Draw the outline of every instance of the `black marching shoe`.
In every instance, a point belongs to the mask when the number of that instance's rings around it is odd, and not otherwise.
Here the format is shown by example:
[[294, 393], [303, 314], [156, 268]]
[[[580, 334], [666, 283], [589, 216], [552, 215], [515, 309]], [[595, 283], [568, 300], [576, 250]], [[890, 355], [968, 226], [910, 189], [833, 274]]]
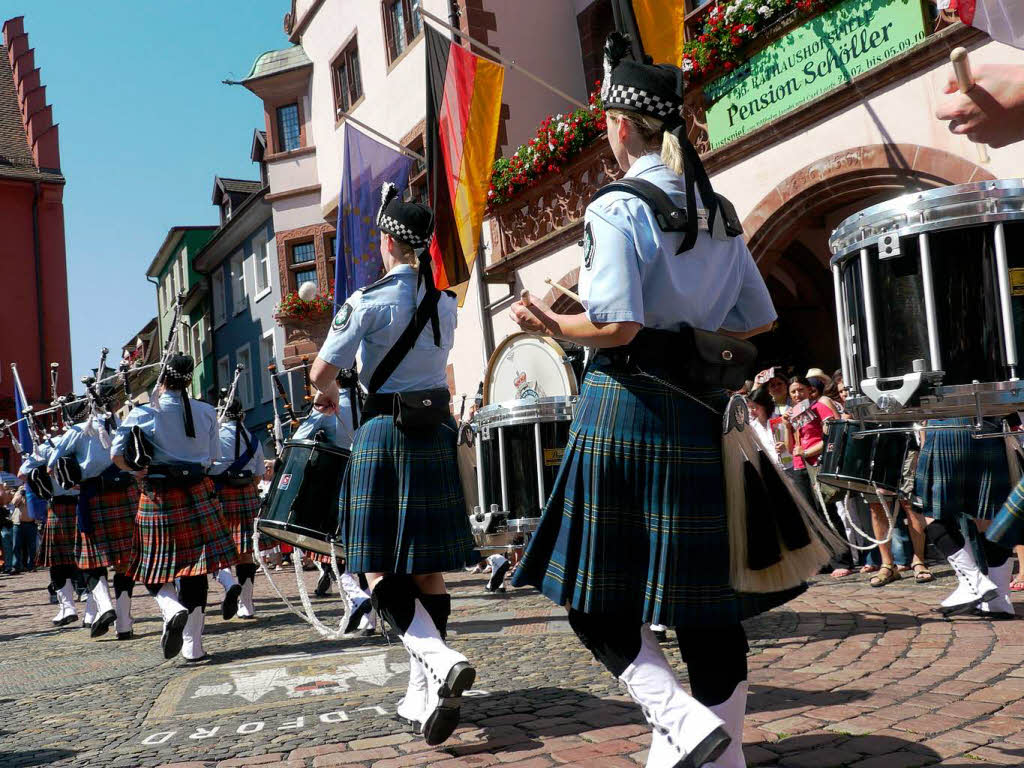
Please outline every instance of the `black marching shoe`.
[[[362, 618], [368, 614], [372, 608], [372, 599], [366, 598], [357, 606], [353, 609], [348, 623], [345, 628], [344, 633], [348, 634], [355, 631], [358, 627]], [[368, 636], [373, 634], [373, 630], [369, 630]]]
[[132, 629], [127, 631], [117, 633], [116, 638], [118, 641], [122, 641], [134, 639], [134, 635]]
[[318, 580], [313, 594], [317, 597], [324, 597], [328, 596], [332, 580], [331, 579], [330, 574], [325, 568]]
[[237, 614], [239, 597], [242, 591], [241, 585], [236, 583], [231, 586], [226, 592], [222, 604], [221, 613], [224, 620], [232, 619]]
[[[422, 733], [427, 744], [432, 746], [441, 744], [449, 738], [459, 723], [462, 694], [473, 686], [477, 671], [467, 662], [459, 662], [452, 667], [447, 676], [444, 685], [440, 688], [435, 706], [423, 725]], [[428, 706], [432, 703], [428, 693]]]
[[105, 612], [94, 621], [90, 629], [90, 638], [96, 638], [106, 634], [110, 626], [113, 625], [116, 619], [116, 612], [112, 609]]
[[505, 592], [504, 581], [506, 575], [511, 567], [511, 563], [506, 559], [502, 564], [492, 571], [492, 574], [485, 588], [489, 592]]
[[165, 659], [169, 659], [173, 658], [180, 652], [183, 642], [182, 632], [188, 619], [189, 614], [187, 610], [183, 609], [174, 615], [169, 621], [165, 623], [161, 639], [161, 645]]

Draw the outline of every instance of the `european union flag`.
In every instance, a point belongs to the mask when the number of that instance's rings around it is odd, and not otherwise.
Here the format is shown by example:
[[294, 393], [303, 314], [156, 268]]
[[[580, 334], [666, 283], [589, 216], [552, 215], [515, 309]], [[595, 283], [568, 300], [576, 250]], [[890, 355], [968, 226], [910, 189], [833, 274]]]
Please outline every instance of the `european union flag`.
[[403, 190], [407, 185], [414, 160], [391, 147], [377, 141], [351, 125], [345, 124], [342, 178], [339, 198], [336, 245], [335, 312], [354, 291], [378, 279], [382, 270], [379, 248], [379, 234], [375, 225], [375, 217], [380, 204], [379, 189], [388, 180]]

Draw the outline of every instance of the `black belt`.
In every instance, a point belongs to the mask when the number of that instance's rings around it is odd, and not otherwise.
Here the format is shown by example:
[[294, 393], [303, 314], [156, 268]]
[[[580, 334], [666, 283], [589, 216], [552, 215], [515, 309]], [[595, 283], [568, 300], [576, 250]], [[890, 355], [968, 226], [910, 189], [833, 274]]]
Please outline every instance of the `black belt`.
[[371, 419], [377, 416], [393, 416], [400, 411], [398, 400], [403, 397], [424, 400], [431, 400], [439, 406], [447, 407], [451, 396], [449, 391], [444, 388], [404, 393], [393, 392], [368, 394], [363, 400], [360, 410], [360, 423], [364, 424]]
[[151, 465], [145, 477], [146, 483], [175, 487], [188, 487], [202, 482], [207, 476], [203, 467], [198, 464], [190, 464], [186, 465]]

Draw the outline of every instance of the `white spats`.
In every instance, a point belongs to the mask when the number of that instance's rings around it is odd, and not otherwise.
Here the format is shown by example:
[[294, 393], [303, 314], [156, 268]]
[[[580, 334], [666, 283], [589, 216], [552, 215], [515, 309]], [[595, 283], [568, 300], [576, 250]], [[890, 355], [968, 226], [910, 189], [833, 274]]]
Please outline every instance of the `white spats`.
[[205, 622], [204, 610], [200, 607], [195, 607], [189, 614], [182, 633], [181, 655], [187, 661], [197, 661], [203, 659], [206, 655], [202, 643], [202, 635]]
[[[95, 607], [97, 616], [101, 616], [109, 611], [114, 611], [114, 606], [110, 598], [108, 582], [106, 576], [100, 576], [97, 580], [95, 587], [90, 591], [90, 596], [95, 602]], [[87, 612], [88, 610], [88, 600], [87, 602]]]
[[132, 599], [129, 591], [123, 591], [116, 596], [115, 605], [116, 617], [115, 627], [118, 637], [123, 639], [132, 632], [133, 620], [131, 613], [131, 607]]
[[500, 554], [493, 554], [486, 558], [491, 569], [491, 576], [486, 586], [487, 592], [505, 591], [504, 584], [504, 579], [510, 568], [510, 563], [507, 558]]
[[347, 571], [342, 573], [339, 583], [339, 588], [351, 603], [352, 607], [349, 624], [345, 629], [346, 633], [358, 630], [372, 632], [376, 625], [376, 620], [369, 594], [362, 589], [357, 577]]
[[981, 602], [994, 599], [1000, 594], [996, 586], [980, 569], [975, 560], [969, 544], [947, 558], [953, 568], [958, 580], [958, 587], [940, 603], [939, 612], [946, 616], [969, 612]]
[[84, 615], [83, 621], [85, 626], [91, 626], [98, 614], [96, 602], [94, 595], [90, 592], [86, 592]]
[[74, 591], [72, 583], [69, 578], [62, 587], [56, 590], [56, 595], [59, 607], [56, 615], [52, 620], [53, 624], [57, 626], [63, 626], [72, 622], [77, 621], [77, 613], [74, 604]]
[[744, 722], [748, 692], [748, 681], [743, 681], [737, 685], [730, 697], [723, 703], [708, 707], [712, 712], [724, 721], [726, 730], [731, 739], [731, 743], [725, 751], [713, 761], [706, 764], [706, 768], [746, 768], [745, 758], [742, 747]]
[[159, 591], [154, 597], [161, 612], [162, 617], [165, 623], [178, 614], [186, 611], [185, 607], [178, 601], [177, 591], [174, 585], [169, 583], [163, 585]]
[[229, 568], [221, 568], [216, 575], [216, 580], [226, 592], [239, 583]]
[[715, 731], [723, 726], [723, 720], [694, 699], [682, 688], [649, 627], [645, 625], [640, 629], [642, 641], [639, 654], [621, 675], [620, 680], [625, 684], [630, 695], [641, 707], [645, 717], [653, 727], [652, 740], [647, 763], [648, 768], [674, 768], [693, 752], [704, 748], [706, 739], [712, 738]]
[[410, 666], [409, 681], [406, 693], [396, 706], [396, 713], [399, 719], [411, 726], [419, 733], [422, 729], [423, 722], [426, 718], [427, 696], [427, 677], [422, 665], [417, 659], [410, 654]]
[[998, 596], [988, 601], [982, 601], [978, 607], [981, 612], [987, 616], [999, 618], [1015, 617], [1015, 610], [1010, 597], [1010, 588], [1013, 566], [1013, 558], [1009, 558], [1003, 565], [989, 567], [988, 577], [995, 585], [998, 591]]
[[241, 584], [241, 591], [238, 602], [237, 617], [249, 619], [255, 617], [255, 610], [253, 598], [254, 586], [254, 582], [252, 578], [244, 580]]

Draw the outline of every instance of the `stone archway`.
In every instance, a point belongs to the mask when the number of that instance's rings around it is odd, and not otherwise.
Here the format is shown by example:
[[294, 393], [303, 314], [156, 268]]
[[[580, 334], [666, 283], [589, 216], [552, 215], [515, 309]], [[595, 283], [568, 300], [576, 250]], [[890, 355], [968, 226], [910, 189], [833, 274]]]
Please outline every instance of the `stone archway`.
[[957, 184], [995, 179], [987, 170], [947, 151], [911, 144], [878, 144], [852, 148], [812, 162], [782, 181], [759, 202], [743, 222], [747, 243], [768, 285], [779, 314], [778, 331], [758, 338], [758, 345], [764, 364], [791, 364], [801, 371], [813, 366], [829, 369], [838, 367], [838, 346], [827, 240], [832, 229], [845, 218], [866, 207], [911, 192]]

